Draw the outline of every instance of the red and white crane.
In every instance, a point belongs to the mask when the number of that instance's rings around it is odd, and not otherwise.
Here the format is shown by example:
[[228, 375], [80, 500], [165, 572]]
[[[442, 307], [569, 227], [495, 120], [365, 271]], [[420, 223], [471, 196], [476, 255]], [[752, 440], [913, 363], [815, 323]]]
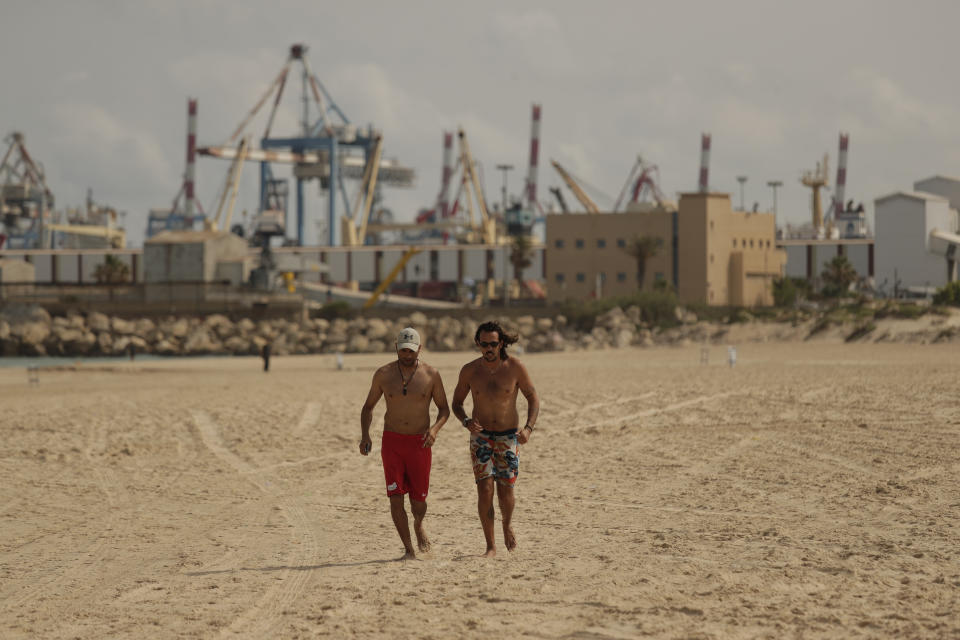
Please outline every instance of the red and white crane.
[[849, 134], [841, 132], [839, 135], [839, 142], [838, 163], [834, 196], [834, 205], [831, 209], [834, 216], [836, 216], [843, 213], [845, 208], [844, 204], [847, 167], [847, 159], [849, 140]]
[[530, 149], [528, 173], [525, 192], [525, 205], [528, 210], [533, 210], [539, 208], [536, 195], [537, 190], [538, 164], [540, 141], [540, 131], [541, 105], [534, 103], [532, 106], [532, 115]]
[[705, 193], [709, 191], [709, 164], [711, 144], [711, 133], [703, 133], [701, 139], [701, 158], [699, 174], [698, 191]]

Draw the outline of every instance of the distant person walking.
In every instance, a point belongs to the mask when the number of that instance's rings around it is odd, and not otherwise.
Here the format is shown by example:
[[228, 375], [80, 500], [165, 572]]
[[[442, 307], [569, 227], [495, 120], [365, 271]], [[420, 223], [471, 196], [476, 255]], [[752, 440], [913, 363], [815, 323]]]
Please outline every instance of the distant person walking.
[[[370, 432], [373, 410], [382, 395], [386, 397], [386, 411], [381, 446], [381, 455], [392, 518], [405, 549], [404, 559], [415, 559], [403, 497], [409, 493], [410, 506], [414, 517], [414, 528], [420, 552], [429, 551], [430, 543], [423, 526], [432, 460], [432, 447], [440, 430], [450, 416], [442, 379], [436, 369], [420, 361], [421, 340], [417, 331], [408, 327], [399, 333], [396, 340], [397, 360], [381, 367], [375, 372], [367, 398], [361, 410], [361, 430], [360, 453], [368, 456], [372, 447]], [[431, 399], [438, 409], [436, 421], [430, 425], [430, 405]]]
[[271, 344], [268, 342], [262, 347], [261, 352], [261, 356], [263, 360], [263, 371], [268, 373], [271, 353]]
[[[514, 487], [519, 473], [518, 445], [527, 444], [532, 435], [539, 412], [539, 398], [526, 368], [516, 357], [508, 356], [507, 347], [517, 341], [517, 337], [506, 333], [497, 322], [487, 322], [478, 327], [474, 340], [481, 351], [481, 357], [463, 366], [452, 400], [453, 413], [470, 433], [470, 450], [478, 494], [478, 512], [486, 542], [486, 557], [493, 557], [496, 553], [494, 526], [495, 519], [493, 499], [495, 489], [498, 498], [505, 546], [511, 551], [518, 546], [512, 527], [512, 517], [515, 505]], [[527, 416], [524, 426], [519, 429], [519, 417], [516, 406], [518, 392], [523, 394], [527, 403]], [[468, 393], [472, 396], [473, 415], [468, 417], [462, 405]]]

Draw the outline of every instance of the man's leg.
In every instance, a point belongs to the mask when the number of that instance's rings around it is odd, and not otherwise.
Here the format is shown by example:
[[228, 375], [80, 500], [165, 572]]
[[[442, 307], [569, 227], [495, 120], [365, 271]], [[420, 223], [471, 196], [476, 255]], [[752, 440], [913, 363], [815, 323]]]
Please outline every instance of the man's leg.
[[495, 556], [494, 515], [493, 500], [494, 490], [494, 477], [488, 477], [482, 479], [477, 482], [478, 495], [478, 512], [481, 522], [486, 542], [486, 550], [485, 557], [491, 557]]
[[405, 549], [405, 554], [404, 558], [415, 558], [415, 552], [411, 540], [407, 516], [404, 505], [404, 495], [389, 495], [391, 512], [394, 523], [404, 545]]
[[515, 497], [513, 487], [497, 482], [496, 487], [497, 495], [500, 509], [505, 546], [511, 552], [517, 545], [516, 539], [511, 526], [512, 516], [515, 505]]
[[426, 552], [430, 550], [430, 542], [423, 527], [423, 522], [427, 509], [427, 502], [414, 500], [411, 496], [410, 502], [411, 508], [414, 518], [414, 530], [418, 543], [418, 547], [421, 552]]

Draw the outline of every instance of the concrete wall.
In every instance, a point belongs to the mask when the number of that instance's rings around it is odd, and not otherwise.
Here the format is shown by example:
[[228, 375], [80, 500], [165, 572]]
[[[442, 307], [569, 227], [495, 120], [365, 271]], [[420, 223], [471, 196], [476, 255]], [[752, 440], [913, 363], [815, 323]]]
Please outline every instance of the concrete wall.
[[928, 252], [929, 232], [935, 228], [943, 230], [956, 230], [956, 211], [950, 208], [947, 199], [937, 196], [902, 192], [875, 200], [876, 238], [876, 285], [889, 294], [893, 293], [895, 278], [900, 280], [899, 287], [940, 287], [947, 283], [946, 260]]
[[[673, 285], [672, 212], [660, 211], [650, 213], [552, 214], [546, 217], [547, 264], [546, 283], [549, 301], [557, 302], [569, 299], [584, 300], [595, 296], [599, 277], [601, 296], [606, 297], [632, 294], [637, 291], [637, 261], [624, 250], [634, 236], [654, 237], [661, 242], [656, 255], [647, 260], [642, 289], [651, 290], [658, 277]], [[539, 266], [535, 260], [531, 272]]]
[[35, 281], [35, 269], [33, 265], [23, 260], [9, 259], [0, 259], [0, 283], [26, 283]]
[[713, 305], [732, 305], [752, 306], [772, 304], [772, 281], [783, 274], [787, 254], [777, 248], [775, 242], [775, 219], [773, 214], [733, 211], [728, 193], [691, 193], [681, 195], [678, 217], [680, 266], [680, 284], [677, 296], [684, 302], [702, 302]]

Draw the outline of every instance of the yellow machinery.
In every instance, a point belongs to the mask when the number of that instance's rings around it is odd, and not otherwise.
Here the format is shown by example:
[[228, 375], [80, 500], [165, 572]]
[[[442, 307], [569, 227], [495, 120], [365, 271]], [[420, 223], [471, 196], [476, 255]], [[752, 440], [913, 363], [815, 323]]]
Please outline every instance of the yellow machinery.
[[817, 163], [817, 170], [805, 172], [801, 178], [801, 183], [806, 186], [811, 188], [812, 192], [812, 223], [815, 232], [819, 234], [823, 232], [824, 223], [823, 212], [820, 197], [820, 189], [828, 184], [828, 155], [825, 154], [822, 163]]
[[382, 136], [378, 135], [375, 140], [373, 153], [367, 163], [351, 217], [342, 216], [342, 245], [347, 246], [359, 246], [363, 244], [368, 230], [368, 223], [375, 192], [379, 171], [383, 145]]
[[[240, 176], [242, 172], [244, 161], [248, 155], [249, 145], [249, 137], [244, 137], [240, 143], [228, 173], [228, 177], [219, 201], [215, 216], [211, 219], [205, 220], [205, 226], [207, 230], [229, 230], [238, 190]], [[221, 225], [221, 218], [224, 214], [224, 207], [229, 195], [229, 203], [227, 207], [225, 216]]]
[[589, 213], [594, 214], [600, 213], [599, 208], [587, 195], [568, 172], [560, 165], [552, 159], [551, 163], [560, 175], [568, 187]]
[[373, 306], [377, 300], [396, 278], [410, 259], [422, 250], [415, 247], [410, 247], [398, 261], [386, 278], [382, 281], [363, 305], [363, 309], [367, 309]]
[[[479, 237], [474, 240], [486, 244], [498, 244], [498, 234], [496, 220], [490, 216], [481, 188], [474, 161], [471, 154], [465, 131], [461, 127], [458, 132], [461, 154], [460, 162], [464, 172], [463, 177], [463, 186], [466, 191], [466, 199], [470, 226], [473, 233]], [[479, 215], [479, 224], [475, 222], [473, 200], [470, 193], [471, 186], [478, 205]]]

